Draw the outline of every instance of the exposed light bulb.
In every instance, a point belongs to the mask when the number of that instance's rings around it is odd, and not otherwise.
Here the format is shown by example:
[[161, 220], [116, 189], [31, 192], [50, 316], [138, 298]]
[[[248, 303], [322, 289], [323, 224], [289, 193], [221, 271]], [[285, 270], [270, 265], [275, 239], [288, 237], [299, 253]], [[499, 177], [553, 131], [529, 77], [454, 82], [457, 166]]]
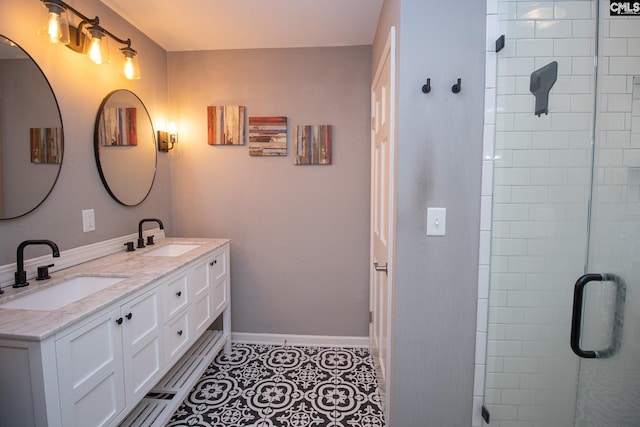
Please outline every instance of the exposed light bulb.
[[58, 43], [62, 34], [61, 27], [60, 19], [60, 15], [56, 13], [51, 12], [49, 15], [48, 29], [47, 33], [51, 42], [54, 43]]
[[102, 64], [103, 60], [101, 50], [101, 38], [93, 37], [91, 40], [91, 44], [89, 50], [89, 56], [92, 61], [97, 64]]
[[124, 74], [126, 78], [130, 80], [134, 79], [135, 75], [135, 71], [132, 57], [125, 57], [124, 70]]

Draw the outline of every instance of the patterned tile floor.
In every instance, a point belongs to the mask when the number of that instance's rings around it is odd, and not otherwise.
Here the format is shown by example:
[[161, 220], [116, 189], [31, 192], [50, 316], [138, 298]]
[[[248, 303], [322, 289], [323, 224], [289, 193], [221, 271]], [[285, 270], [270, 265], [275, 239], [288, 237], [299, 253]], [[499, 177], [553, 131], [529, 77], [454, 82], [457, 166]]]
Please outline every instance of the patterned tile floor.
[[300, 347], [291, 346], [257, 345], [234, 343], [229, 354], [220, 353], [173, 416], [167, 427], [184, 426], [227, 427], [383, 427], [384, 423], [372, 360], [367, 349], [354, 348]]

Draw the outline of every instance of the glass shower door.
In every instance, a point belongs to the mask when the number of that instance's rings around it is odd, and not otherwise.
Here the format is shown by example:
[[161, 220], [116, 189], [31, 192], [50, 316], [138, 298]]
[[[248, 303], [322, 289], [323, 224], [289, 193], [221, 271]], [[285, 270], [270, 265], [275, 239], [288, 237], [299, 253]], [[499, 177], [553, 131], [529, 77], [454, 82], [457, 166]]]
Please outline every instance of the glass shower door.
[[[496, 96], [496, 133], [495, 137], [491, 267], [485, 398], [492, 426], [506, 427], [639, 426], [640, 414], [640, 309], [640, 85], [640, 17], [609, 16], [609, 0], [583, 0], [535, 2], [498, 0], [499, 29], [506, 37], [505, 48], [498, 53]], [[579, 319], [573, 319], [575, 281], [586, 273], [605, 273], [604, 278], [580, 285]], [[580, 358], [571, 350], [572, 322], [578, 349], [598, 358]]]

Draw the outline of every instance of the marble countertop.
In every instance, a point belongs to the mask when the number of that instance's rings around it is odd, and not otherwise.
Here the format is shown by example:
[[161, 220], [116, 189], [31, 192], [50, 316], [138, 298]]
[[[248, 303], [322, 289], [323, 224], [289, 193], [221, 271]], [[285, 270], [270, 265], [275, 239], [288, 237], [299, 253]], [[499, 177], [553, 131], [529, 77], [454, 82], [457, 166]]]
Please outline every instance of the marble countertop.
[[[72, 323], [89, 316], [113, 304], [142, 289], [153, 282], [166, 276], [189, 263], [205, 257], [213, 251], [228, 243], [229, 239], [193, 238], [167, 238], [158, 240], [155, 245], [131, 252], [120, 252], [66, 269], [51, 273], [51, 279], [42, 281], [30, 280], [30, 285], [19, 289], [5, 288], [5, 293], [0, 296], [0, 304], [4, 303], [24, 295], [35, 292], [42, 288], [55, 285], [78, 276], [123, 277], [122, 281], [53, 311], [14, 309], [0, 308], [0, 339], [16, 339], [34, 341], [40, 341], [60, 331]], [[197, 244], [201, 246], [177, 256], [142, 256], [148, 252], [170, 243]]]

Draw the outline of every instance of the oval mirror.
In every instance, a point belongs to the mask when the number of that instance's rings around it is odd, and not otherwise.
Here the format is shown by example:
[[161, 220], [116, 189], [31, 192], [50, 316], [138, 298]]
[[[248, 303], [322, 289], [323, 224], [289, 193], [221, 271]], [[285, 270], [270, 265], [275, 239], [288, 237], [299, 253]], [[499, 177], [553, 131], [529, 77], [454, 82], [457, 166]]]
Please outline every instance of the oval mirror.
[[117, 90], [107, 95], [100, 106], [97, 116], [94, 135], [94, 143], [96, 162], [101, 179], [108, 193], [118, 202], [126, 206], [134, 206], [140, 204], [148, 195], [154, 182], [156, 169], [156, 142], [152, 124], [149, 114], [141, 100], [133, 92], [126, 90]]
[[36, 209], [50, 194], [58, 178], [61, 168], [64, 147], [62, 121], [57, 101], [50, 85], [40, 68], [26, 52], [6, 37], [0, 35], [0, 219], [10, 219], [22, 216]]

